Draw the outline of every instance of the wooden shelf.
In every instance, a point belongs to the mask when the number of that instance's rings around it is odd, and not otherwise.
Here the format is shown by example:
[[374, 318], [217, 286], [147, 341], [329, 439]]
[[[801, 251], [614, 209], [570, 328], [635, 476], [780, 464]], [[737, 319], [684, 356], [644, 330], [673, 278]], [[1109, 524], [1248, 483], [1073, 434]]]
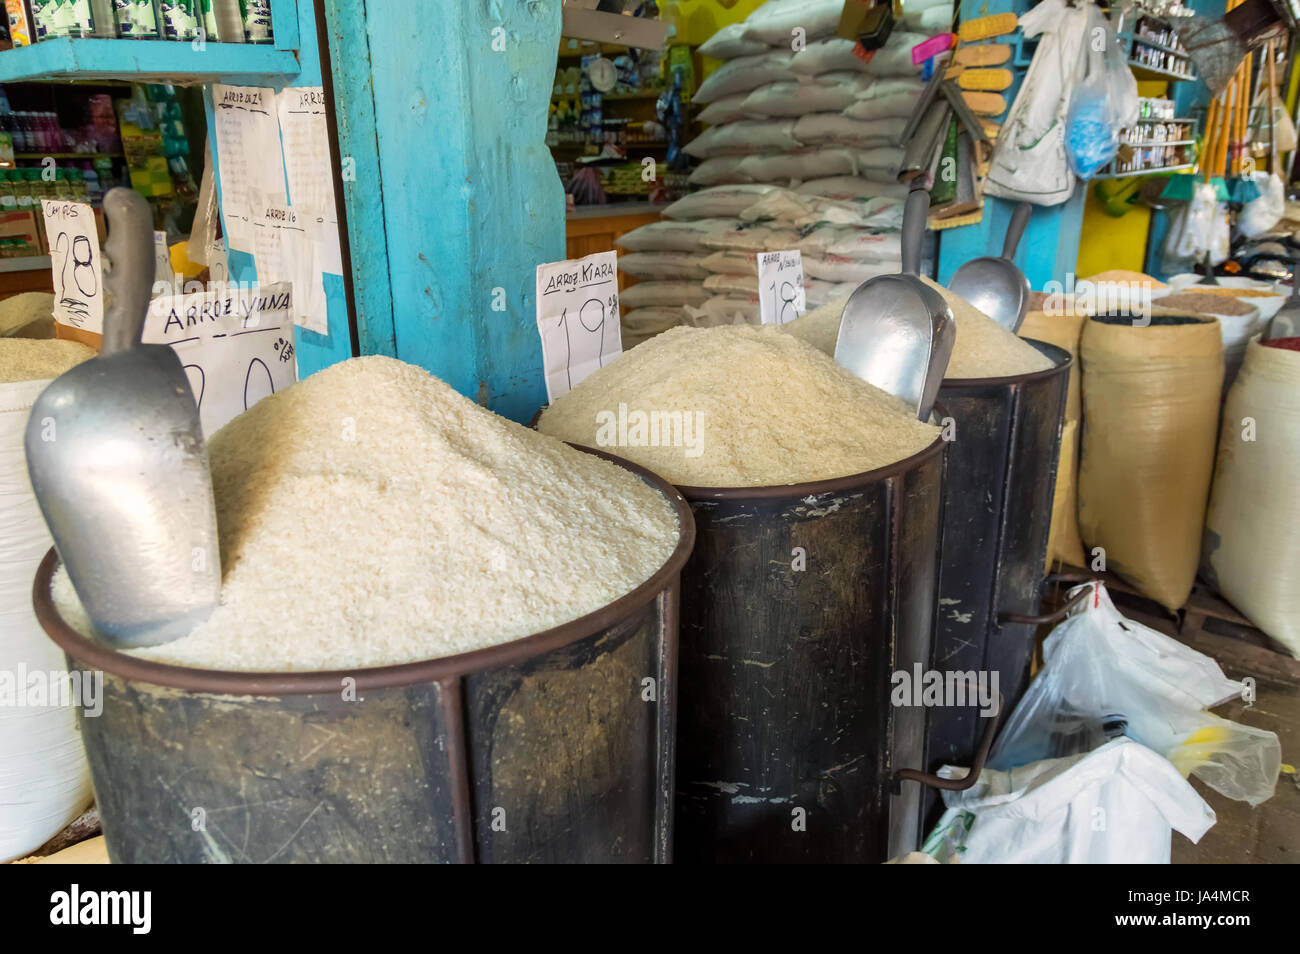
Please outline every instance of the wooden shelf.
[[1107, 179], [1119, 179], [1164, 174], [1170, 174], [1194, 168], [1194, 162], [1176, 166], [1136, 170], [1122, 173], [1110, 172], [1093, 175], [1092, 180]]
[[168, 82], [182, 86], [223, 81], [257, 86], [284, 81], [298, 75], [300, 68], [296, 52], [268, 45], [208, 42], [197, 51], [190, 42], [81, 38], [53, 38], [33, 45], [0, 52], [0, 83], [60, 80], [78, 81], [119, 80], [138, 82]]

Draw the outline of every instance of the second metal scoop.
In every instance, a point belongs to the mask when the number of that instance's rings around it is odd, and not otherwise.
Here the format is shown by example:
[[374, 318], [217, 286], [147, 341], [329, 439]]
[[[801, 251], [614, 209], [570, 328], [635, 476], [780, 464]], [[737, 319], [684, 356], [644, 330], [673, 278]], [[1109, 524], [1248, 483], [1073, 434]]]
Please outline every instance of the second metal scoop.
[[206, 448], [191, 387], [180, 360], [170, 346], [140, 344], [155, 271], [152, 212], [143, 197], [128, 189], [114, 188], [103, 200], [110, 233], [104, 247], [111, 265], [104, 282], [108, 295], [101, 355], [75, 367], [50, 383], [33, 405], [25, 437], [26, 460], [33, 488], [61, 559], [99, 637], [116, 648], [156, 645], [187, 635], [219, 602], [221, 579], [214, 501]]
[[950, 290], [966, 300], [977, 309], [1014, 333], [1018, 331], [1028, 310], [1030, 287], [1025, 275], [1012, 261], [1033, 208], [1028, 202], [1020, 202], [1014, 210], [1000, 257], [985, 256], [968, 261], [957, 269], [948, 284]]
[[917, 409], [918, 419], [928, 420], [951, 355], [956, 333], [953, 315], [942, 295], [919, 279], [920, 244], [929, 210], [929, 194], [915, 184], [905, 204], [901, 241], [902, 273], [875, 277], [863, 283], [850, 296], [842, 314], [835, 351], [836, 362], [869, 383], [900, 398]]
[[1292, 288], [1291, 295], [1268, 322], [1261, 340], [1269, 341], [1281, 338], [1300, 337], [1300, 257], [1293, 264]]

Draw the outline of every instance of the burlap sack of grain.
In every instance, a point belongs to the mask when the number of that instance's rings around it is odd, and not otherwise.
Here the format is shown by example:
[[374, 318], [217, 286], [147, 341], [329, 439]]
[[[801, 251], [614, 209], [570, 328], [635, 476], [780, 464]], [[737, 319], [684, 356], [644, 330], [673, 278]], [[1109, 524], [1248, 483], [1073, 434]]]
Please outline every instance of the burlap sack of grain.
[[1032, 311], [1028, 312], [1018, 333], [1020, 337], [1040, 340], [1059, 346], [1069, 352], [1073, 363], [1070, 372], [1060, 454], [1058, 465], [1046, 560], [1048, 570], [1057, 562], [1085, 567], [1085, 556], [1077, 522], [1077, 477], [1079, 422], [1081, 410], [1081, 375], [1079, 367], [1079, 341], [1084, 320], [1084, 315]]
[[1223, 366], [1223, 346], [1217, 321], [1212, 318], [1153, 316], [1149, 326], [1136, 326], [1127, 318], [1094, 317], [1086, 320], [1081, 337], [1083, 419], [1079, 479], [1079, 526], [1085, 548], [1104, 547], [1106, 565], [1147, 596], [1172, 611], [1184, 605], [1195, 578], [1214, 461]]
[[1203, 570], [1210, 583], [1257, 626], [1300, 657], [1300, 458], [1300, 353], [1262, 346], [1254, 340], [1248, 345], [1243, 365], [1227, 396], [1204, 538]]

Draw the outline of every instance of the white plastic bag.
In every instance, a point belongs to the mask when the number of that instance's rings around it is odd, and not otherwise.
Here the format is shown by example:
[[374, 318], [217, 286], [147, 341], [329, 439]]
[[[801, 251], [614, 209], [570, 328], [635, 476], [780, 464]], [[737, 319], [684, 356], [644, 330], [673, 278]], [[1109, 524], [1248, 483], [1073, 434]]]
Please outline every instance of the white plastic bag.
[[1108, 20], [1098, 7], [1090, 5], [1088, 12], [1088, 29], [1085, 39], [1086, 72], [1072, 92], [1066, 123], [1066, 142], [1071, 168], [1080, 178], [1091, 178], [1116, 156], [1121, 130], [1132, 125], [1138, 119], [1139, 107], [1136, 81], [1127, 63], [1124, 53]]
[[1270, 231], [1281, 219], [1286, 210], [1285, 188], [1280, 178], [1272, 173], [1257, 171], [1253, 177], [1260, 190], [1260, 194], [1253, 200], [1244, 204], [1239, 215], [1238, 224], [1243, 234], [1250, 238], [1254, 238]]
[[1042, 37], [1023, 83], [997, 141], [985, 185], [986, 194], [1047, 206], [1062, 204], [1073, 195], [1076, 178], [1067, 160], [1064, 130], [1070, 96], [1079, 76], [1088, 10], [1066, 6], [1065, 0], [1045, 0], [1019, 18], [1025, 37]]
[[1219, 264], [1227, 259], [1230, 249], [1230, 240], [1226, 210], [1219, 201], [1216, 188], [1212, 183], [1196, 183], [1192, 198], [1176, 215], [1171, 226], [1166, 248], [1166, 270], [1180, 272], [1180, 268], [1167, 268], [1171, 264], [1201, 262], [1204, 255], [1209, 250], [1212, 263]]
[[1044, 665], [1008, 719], [988, 760], [990, 767], [1005, 770], [1046, 759], [1088, 752], [1123, 734], [1165, 757], [1184, 775], [1193, 774], [1225, 796], [1257, 805], [1273, 795], [1282, 758], [1276, 734], [1216, 717], [1205, 709], [1242, 696], [1243, 684], [1227, 678], [1212, 659], [1163, 634], [1120, 615], [1102, 584], [1094, 582], [1071, 590], [1071, 596], [1087, 588], [1092, 595], [1049, 635], [1043, 645]]
[[[1178, 830], [1195, 844], [1217, 820], [1213, 810], [1164, 758], [1128, 738], [1118, 738], [1090, 752], [1036, 762], [1005, 772], [986, 767], [970, 790], [942, 793], [947, 810], [921, 850], [944, 863], [987, 864], [1043, 864], [1096, 863], [1169, 864], [1172, 830]], [[943, 769], [939, 774], [960, 778], [965, 769]]]

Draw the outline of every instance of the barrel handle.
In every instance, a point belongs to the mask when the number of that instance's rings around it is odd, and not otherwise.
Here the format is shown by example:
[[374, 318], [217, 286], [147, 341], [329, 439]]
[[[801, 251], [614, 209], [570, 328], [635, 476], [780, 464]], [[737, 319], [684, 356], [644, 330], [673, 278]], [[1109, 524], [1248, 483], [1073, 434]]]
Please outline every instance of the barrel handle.
[[999, 614], [999, 624], [1016, 624], [1039, 625], [1056, 623], [1064, 619], [1075, 607], [1079, 605], [1091, 595], [1092, 589], [1085, 589], [1078, 593], [1063, 606], [1050, 614], [1038, 615], [1029, 615], [1009, 613]]
[[896, 771], [891, 780], [894, 793], [897, 794], [903, 781], [915, 781], [923, 785], [946, 791], [961, 791], [971, 788], [979, 779], [992, 746], [1002, 709], [1004, 698], [1000, 692], [997, 711], [991, 716], [987, 717], [987, 723], [972, 765], [966, 776], [959, 779], [946, 779], [935, 774], [913, 769], [901, 769]]

